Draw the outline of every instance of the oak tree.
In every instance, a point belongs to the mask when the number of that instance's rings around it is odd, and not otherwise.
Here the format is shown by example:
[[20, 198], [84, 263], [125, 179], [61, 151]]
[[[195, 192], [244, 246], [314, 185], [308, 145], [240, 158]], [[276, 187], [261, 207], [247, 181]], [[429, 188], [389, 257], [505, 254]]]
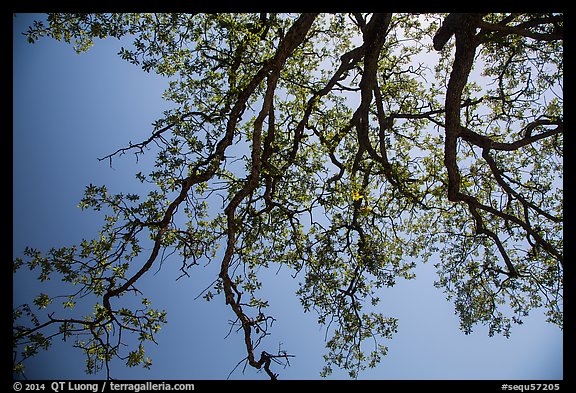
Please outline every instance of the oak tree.
[[[439, 286], [453, 302], [464, 332], [469, 333], [477, 323], [489, 326], [489, 334], [510, 334], [510, 328], [535, 308], [545, 308], [548, 321], [562, 327], [563, 255], [563, 14], [555, 13], [410, 14], [383, 13], [315, 14], [180, 14], [49, 14], [46, 22], [36, 21], [26, 34], [31, 44], [45, 36], [70, 43], [78, 53], [88, 50], [97, 38], [122, 38], [121, 57], [146, 71], [169, 77], [165, 97], [175, 105], [153, 124], [148, 138], [121, 147], [100, 159], [111, 161], [125, 154], [156, 154], [154, 169], [135, 176], [155, 188], [147, 194], [110, 193], [105, 185], [87, 185], [79, 207], [101, 211], [105, 218], [97, 238], [43, 252], [30, 247], [13, 260], [14, 271], [25, 268], [37, 273], [39, 281], [60, 280], [63, 293], [39, 294], [32, 304], [15, 305], [13, 316], [14, 372], [23, 372], [23, 362], [62, 337], [85, 353], [88, 373], [104, 369], [110, 378], [110, 361], [121, 358], [128, 366], [150, 366], [145, 344], [154, 340], [166, 318], [139, 289], [139, 282], [166, 253], [179, 260], [182, 278], [210, 262], [219, 266], [213, 285], [203, 293], [207, 300], [226, 302], [245, 347], [245, 363], [276, 379], [275, 365], [289, 360], [290, 352], [266, 347], [272, 321], [282, 317], [261, 294], [260, 269], [286, 267], [299, 283], [297, 295], [305, 311], [315, 311], [327, 334], [324, 376], [338, 366], [356, 377], [361, 370], [377, 365], [387, 350], [381, 339], [393, 337], [398, 322], [379, 307], [379, 295], [401, 279], [412, 279], [415, 265], [435, 259]], [[74, 313], [78, 299], [94, 304], [88, 315]]]

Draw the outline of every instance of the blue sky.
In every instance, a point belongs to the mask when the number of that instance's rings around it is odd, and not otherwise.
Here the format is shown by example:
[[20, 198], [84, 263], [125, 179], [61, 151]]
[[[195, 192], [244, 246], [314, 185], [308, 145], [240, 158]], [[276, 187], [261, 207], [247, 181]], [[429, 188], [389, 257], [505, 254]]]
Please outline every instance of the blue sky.
[[[138, 192], [143, 186], [134, 179], [134, 173], [144, 170], [154, 157], [142, 158], [138, 162], [129, 154], [115, 160], [111, 169], [108, 162], [96, 159], [127, 145], [148, 138], [153, 123], [169, 105], [161, 97], [167, 80], [145, 72], [115, 56], [122, 43], [114, 39], [99, 41], [86, 53], [77, 55], [69, 45], [44, 38], [31, 46], [21, 34], [32, 22], [34, 15], [21, 13], [14, 19], [13, 36], [13, 254], [20, 257], [26, 245], [46, 251], [52, 247], [69, 246], [96, 235], [101, 218], [98, 214], [76, 208], [86, 184], [107, 185], [111, 192]], [[440, 290], [434, 288], [435, 268], [430, 264], [418, 266], [416, 280], [398, 282], [397, 286], [382, 293], [380, 306], [386, 315], [399, 318], [399, 330], [394, 339], [386, 342], [390, 351], [377, 368], [361, 373], [360, 379], [563, 379], [563, 334], [558, 327], [546, 323], [543, 314], [535, 312], [520, 326], [514, 326], [509, 340], [501, 336], [488, 337], [487, 329], [478, 326], [470, 336], [461, 333], [453, 308]], [[225, 379], [245, 354], [241, 336], [233, 333], [226, 338], [232, 313], [221, 298], [210, 302], [195, 298], [217, 276], [217, 263], [193, 271], [192, 277], [176, 281], [179, 266], [177, 262], [149, 271], [140, 288], [156, 307], [168, 311], [168, 322], [157, 336], [158, 346], [147, 346], [153, 361], [152, 369], [128, 368], [119, 363], [113, 364], [112, 377], [122, 379]], [[290, 359], [291, 367], [274, 369], [282, 379], [317, 379], [323, 365], [324, 331], [316, 322], [316, 314], [304, 314], [294, 293], [297, 287], [286, 271], [266, 273], [265, 287], [276, 321], [265, 349], [272, 353], [280, 346], [296, 357]], [[105, 378], [105, 374], [85, 375], [82, 354], [67, 343], [56, 342], [51, 349], [27, 363], [27, 378], [32, 379], [70, 379]], [[28, 301], [38, 293], [38, 282], [19, 273], [14, 280], [14, 304]], [[247, 367], [243, 375], [241, 366], [231, 375], [231, 379], [266, 379], [266, 375]], [[347, 373], [335, 371], [332, 378], [347, 378]]]

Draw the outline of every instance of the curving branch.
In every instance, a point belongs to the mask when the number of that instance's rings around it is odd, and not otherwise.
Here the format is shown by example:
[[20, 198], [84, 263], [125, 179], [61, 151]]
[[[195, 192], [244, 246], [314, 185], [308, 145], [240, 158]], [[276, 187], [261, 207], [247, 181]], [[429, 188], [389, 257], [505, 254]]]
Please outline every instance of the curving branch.
[[[478, 210], [483, 210], [497, 217], [513, 222], [523, 228], [539, 245], [562, 263], [562, 255], [533, 228], [528, 222], [484, 204], [473, 196], [465, 194], [460, 191], [460, 173], [457, 163], [457, 145], [459, 138], [484, 149], [482, 155], [488, 164], [496, 181], [508, 194], [512, 195], [520, 201], [526, 210], [531, 209], [555, 222], [559, 222], [562, 218], [555, 217], [546, 212], [529, 202], [511, 188], [503, 179], [490, 153], [491, 149], [497, 150], [512, 151], [533, 143], [541, 139], [559, 134], [563, 131], [563, 120], [543, 119], [534, 120], [523, 129], [524, 138], [510, 143], [497, 142], [488, 137], [477, 133], [461, 125], [461, 117], [460, 110], [463, 90], [471, 70], [474, 59], [476, 48], [480, 42], [475, 32], [476, 24], [461, 25], [454, 32], [456, 39], [456, 52], [446, 94], [445, 105], [445, 150], [444, 163], [448, 173], [448, 199], [453, 202], [465, 202], [475, 221], [477, 233], [486, 235], [494, 241], [508, 269], [510, 277], [516, 277], [518, 274], [497, 234], [487, 229]], [[536, 128], [547, 125], [557, 125], [555, 129], [531, 135]]]
[[[273, 357], [266, 352], [262, 352], [260, 359], [256, 360], [254, 353], [254, 345], [251, 337], [253, 321], [244, 312], [241, 302], [241, 294], [237, 289], [229, 274], [229, 269], [236, 247], [237, 224], [236, 210], [240, 204], [257, 186], [262, 164], [261, 154], [262, 142], [262, 129], [265, 118], [271, 115], [275, 89], [278, 81], [281, 68], [292, 51], [303, 41], [315, 18], [316, 14], [303, 14], [292, 26], [281, 43], [274, 58], [265, 66], [267, 77], [267, 87], [261, 109], [254, 123], [251, 157], [252, 161], [250, 173], [243, 186], [233, 197], [225, 209], [227, 220], [227, 232], [228, 238], [225, 252], [221, 264], [219, 276], [222, 281], [226, 302], [232, 309], [241, 323], [244, 334], [244, 340], [248, 356], [248, 364], [257, 369], [263, 367], [271, 379], [276, 379], [276, 375], [270, 371], [270, 363]], [[265, 74], [261, 72], [256, 76]], [[283, 354], [276, 357], [283, 357]]]
[[[476, 133], [475, 131], [463, 126], [460, 127], [460, 137], [464, 140], [477, 146], [483, 148], [505, 151], [513, 151], [529, 145], [542, 139], [563, 133], [563, 120], [539, 119], [530, 123], [520, 131], [525, 136], [524, 137], [513, 142], [506, 143], [494, 141], [490, 137]], [[532, 135], [533, 130], [544, 125], [556, 125], [556, 128]]]
[[[483, 41], [490, 40], [510, 34], [533, 39], [539, 41], [552, 41], [563, 40], [563, 15], [552, 15], [545, 17], [533, 18], [527, 21], [520, 23], [514, 27], [507, 24], [513, 19], [514, 15], [512, 13], [511, 17], [499, 23], [491, 23], [484, 21], [480, 21], [478, 25], [482, 30], [481, 35], [486, 36]], [[534, 30], [547, 25], [553, 25], [553, 30], [549, 32], [541, 32]], [[485, 34], [489, 32], [494, 35]]]

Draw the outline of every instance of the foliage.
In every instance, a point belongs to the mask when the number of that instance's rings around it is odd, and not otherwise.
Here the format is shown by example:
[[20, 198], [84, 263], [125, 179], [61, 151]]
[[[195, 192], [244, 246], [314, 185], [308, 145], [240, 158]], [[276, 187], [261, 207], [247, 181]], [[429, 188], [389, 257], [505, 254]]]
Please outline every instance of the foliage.
[[[88, 185], [79, 207], [104, 212], [104, 223], [97, 238], [43, 253], [30, 247], [14, 260], [14, 272], [23, 266], [37, 272], [39, 281], [62, 280], [71, 291], [64, 295], [38, 294], [33, 303], [14, 308], [14, 371], [23, 372], [23, 360], [48, 347], [55, 337], [70, 338], [86, 354], [86, 372], [108, 371], [111, 359], [122, 358], [128, 366], [152, 366], [144, 347], [167, 321], [165, 312], [153, 309], [136, 285], [165, 252], [180, 257], [183, 277], [191, 269], [209, 262], [220, 264], [219, 274], [204, 298], [225, 297], [246, 346], [246, 362], [276, 379], [271, 363], [288, 362], [287, 351], [254, 353], [271, 331], [270, 303], [260, 295], [259, 269], [286, 266], [301, 283], [297, 293], [305, 312], [315, 311], [327, 334], [324, 376], [335, 366], [349, 371], [351, 378], [367, 367], [375, 367], [388, 350], [382, 342], [397, 332], [397, 320], [380, 312], [378, 295], [401, 279], [414, 279], [413, 267], [435, 256], [439, 286], [454, 303], [463, 331], [469, 334], [476, 324], [488, 325], [490, 333], [510, 334], [511, 323], [520, 323], [532, 308], [545, 307], [550, 322], [562, 326], [563, 250], [562, 136], [563, 132], [563, 16], [559, 14], [472, 14], [474, 23], [454, 25], [449, 43], [432, 50], [432, 38], [443, 20], [445, 33], [453, 20], [437, 14], [260, 14], [50, 14], [45, 22], [35, 22], [26, 35], [31, 43], [45, 36], [71, 43], [79, 53], [89, 49], [95, 38], [123, 38], [119, 56], [146, 71], [171, 78], [164, 96], [176, 105], [155, 122], [149, 139], [119, 149], [103, 159], [111, 160], [130, 152], [138, 155], [156, 151], [154, 170], [135, 177], [156, 187], [148, 195], [110, 194], [105, 186]], [[74, 316], [78, 300], [94, 305], [85, 316]]]

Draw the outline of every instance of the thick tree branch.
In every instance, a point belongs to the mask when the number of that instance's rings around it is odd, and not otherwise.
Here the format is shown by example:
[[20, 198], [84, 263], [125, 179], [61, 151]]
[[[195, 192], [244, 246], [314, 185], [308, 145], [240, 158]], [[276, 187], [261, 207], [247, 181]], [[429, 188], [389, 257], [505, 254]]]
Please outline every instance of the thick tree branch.
[[[524, 138], [509, 143], [497, 142], [487, 136], [479, 134], [472, 130], [463, 126], [460, 129], [460, 137], [464, 140], [477, 146], [483, 148], [505, 151], [511, 151], [516, 150], [542, 139], [563, 133], [563, 120], [553, 120], [539, 119], [541, 120], [536, 120], [527, 125], [522, 131]], [[534, 129], [544, 125], [556, 125], [556, 128], [533, 135], [532, 132]]]
[[446, 94], [445, 103], [445, 154], [444, 163], [448, 173], [448, 199], [451, 201], [459, 201], [460, 175], [457, 165], [456, 156], [457, 141], [461, 132], [460, 118], [461, 98], [463, 89], [467, 82], [468, 77], [474, 61], [476, 45], [475, 40], [475, 25], [465, 25], [460, 27], [455, 31], [456, 41], [456, 52]]
[[[563, 40], [563, 28], [555, 27], [553, 31], [548, 33], [542, 33], [529, 29], [547, 24], [556, 24], [559, 22], [563, 22], [563, 16], [557, 16], [559, 17], [538, 18], [525, 22], [516, 26], [510, 26], [501, 23], [495, 24], [483, 21], [480, 21], [478, 26], [483, 30], [482, 33], [489, 32], [495, 32], [497, 37], [511, 34], [533, 39], [539, 41], [550, 41]], [[486, 39], [493, 39], [496, 37], [488, 35]]]

